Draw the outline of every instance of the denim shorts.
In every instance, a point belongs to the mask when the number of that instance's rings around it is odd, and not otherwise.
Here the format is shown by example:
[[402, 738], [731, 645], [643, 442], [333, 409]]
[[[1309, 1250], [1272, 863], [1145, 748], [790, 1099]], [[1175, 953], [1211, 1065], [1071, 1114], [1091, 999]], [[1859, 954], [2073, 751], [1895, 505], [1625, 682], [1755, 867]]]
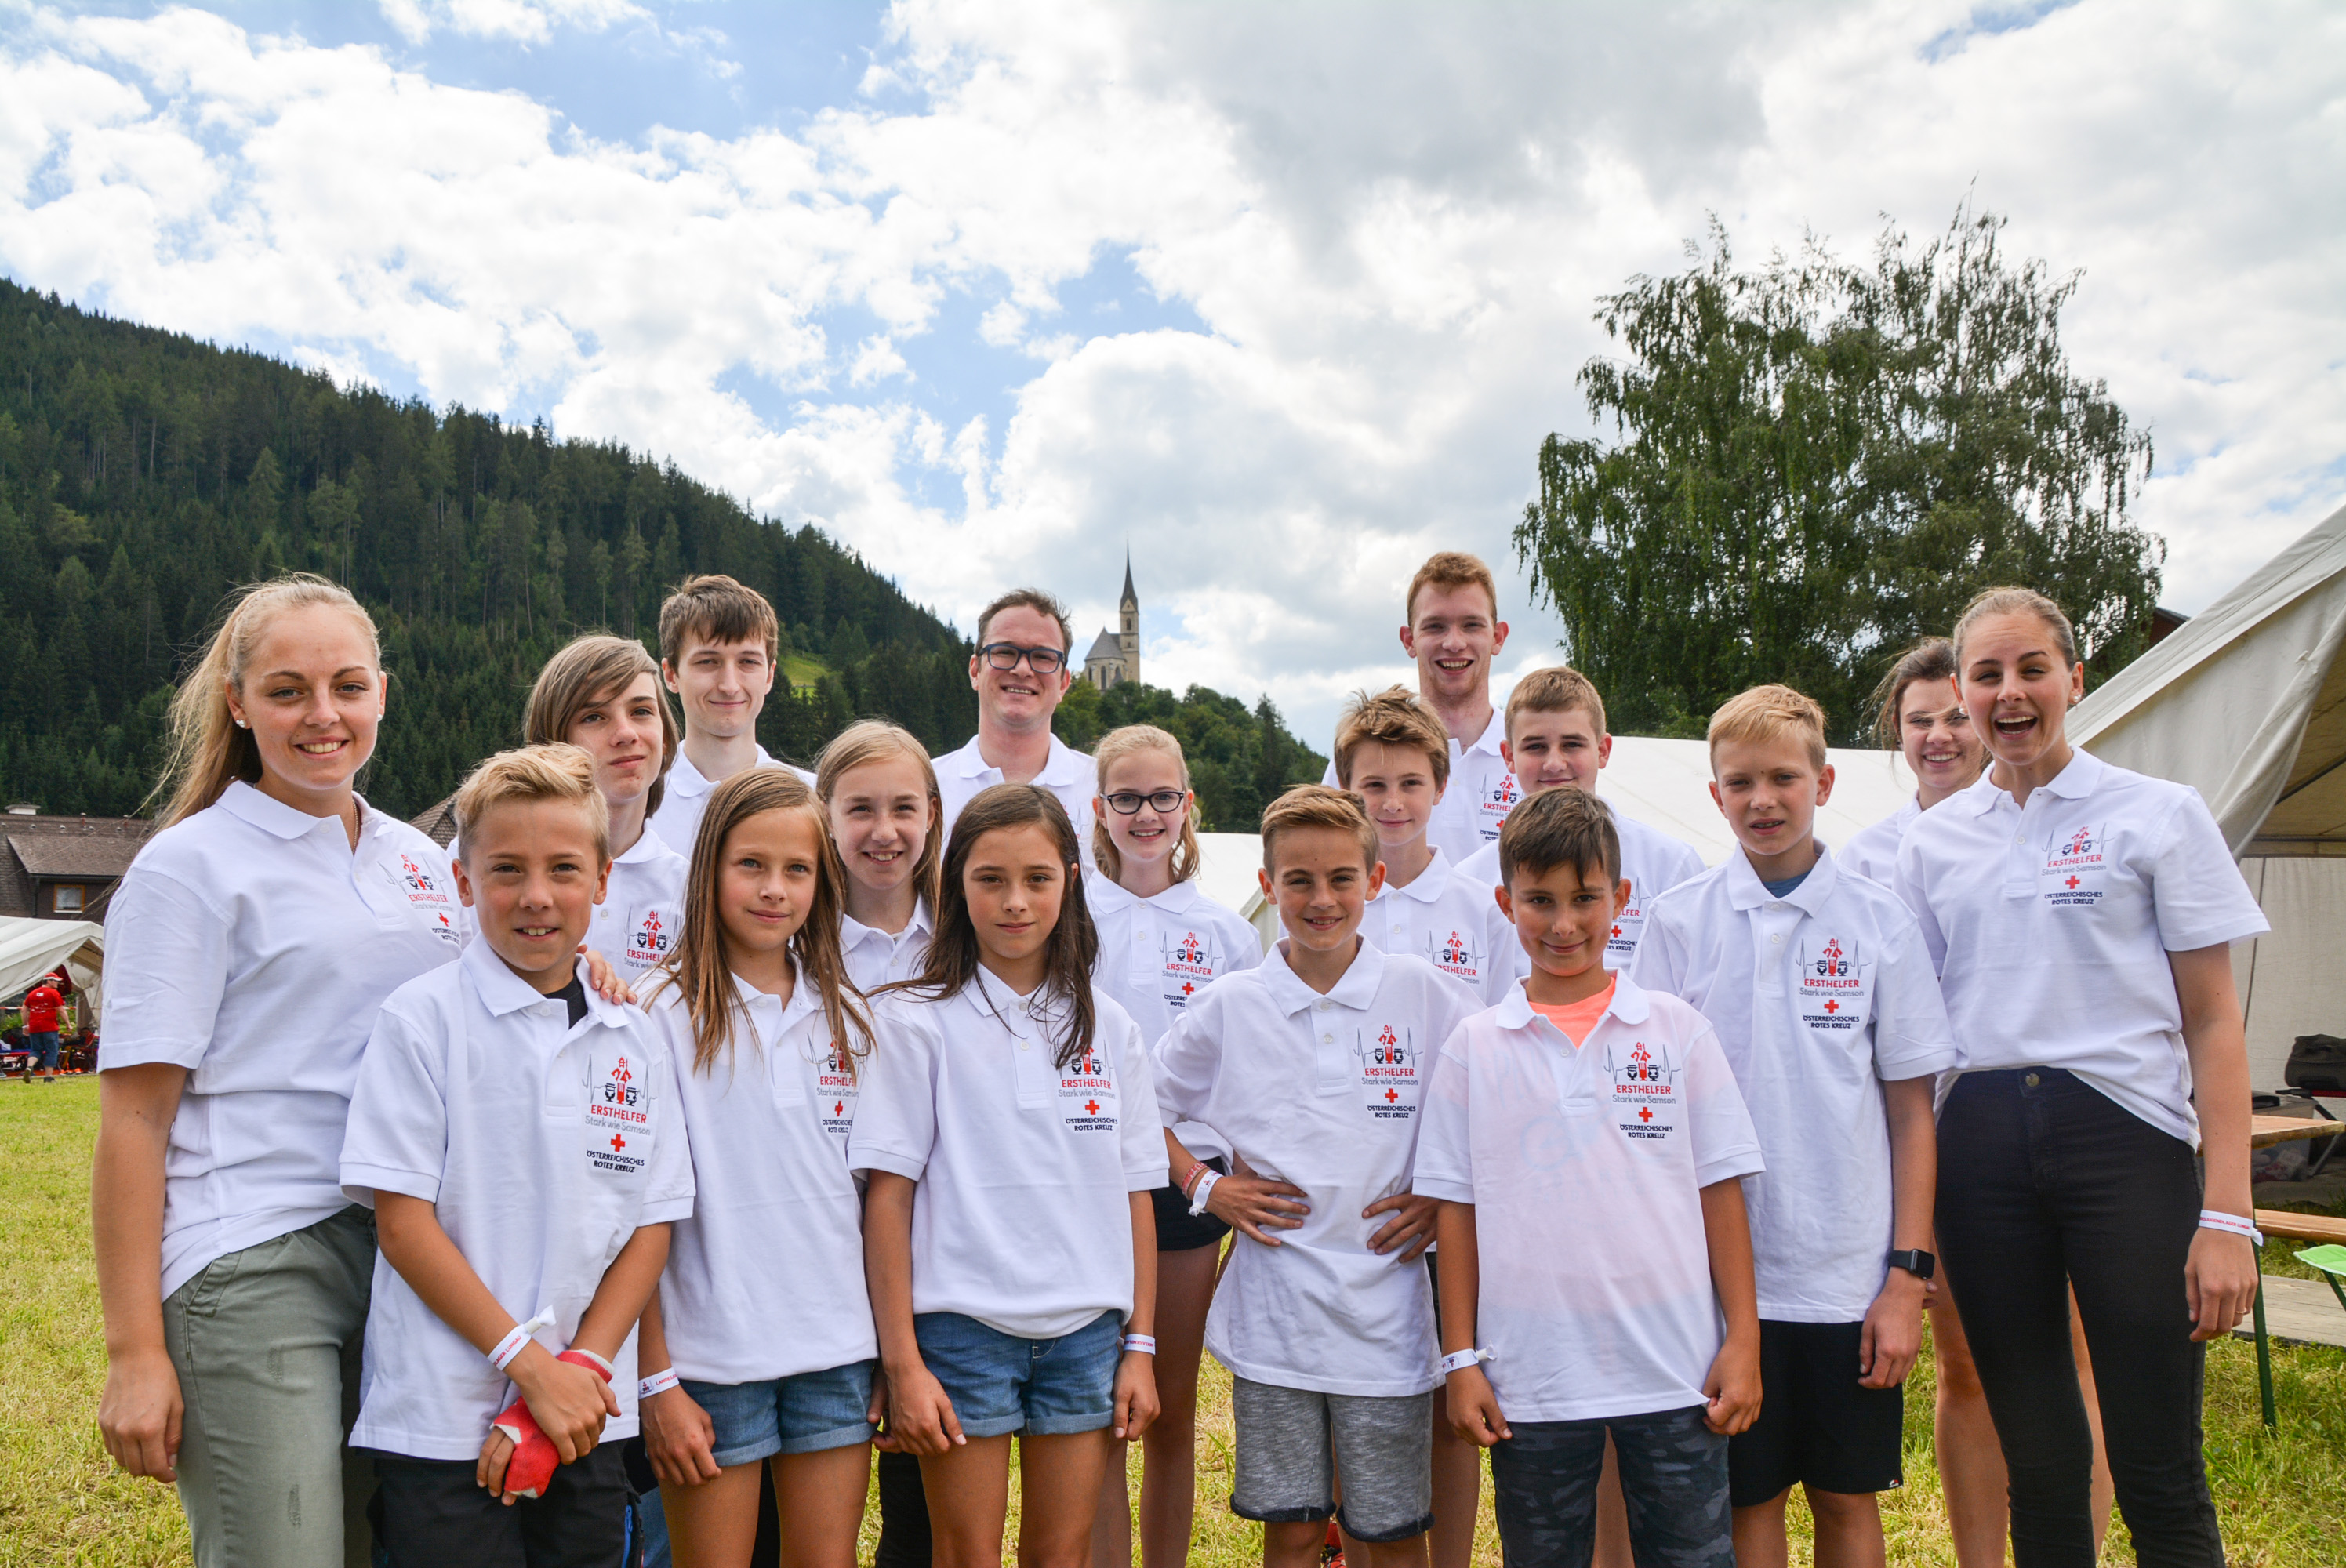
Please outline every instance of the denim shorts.
[[1074, 1332], [1054, 1339], [1033, 1339], [1005, 1335], [968, 1316], [954, 1313], [918, 1314], [913, 1322], [923, 1362], [942, 1384], [965, 1437], [1001, 1436], [1022, 1431], [1037, 1436], [1081, 1433], [1107, 1428], [1112, 1420], [1114, 1380], [1121, 1357], [1122, 1319], [1111, 1309]]
[[868, 1359], [839, 1367], [739, 1385], [718, 1385], [683, 1380], [681, 1389], [708, 1413], [713, 1425], [712, 1457], [720, 1467], [732, 1467], [781, 1454], [811, 1452], [868, 1442], [876, 1430], [865, 1420], [876, 1361]]

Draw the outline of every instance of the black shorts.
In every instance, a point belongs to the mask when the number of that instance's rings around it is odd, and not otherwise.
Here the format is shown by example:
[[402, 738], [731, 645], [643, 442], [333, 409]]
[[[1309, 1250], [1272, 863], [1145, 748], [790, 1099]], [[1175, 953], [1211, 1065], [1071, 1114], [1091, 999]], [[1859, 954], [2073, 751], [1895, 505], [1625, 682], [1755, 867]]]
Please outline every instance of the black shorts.
[[394, 1568], [433, 1568], [451, 1563], [525, 1564], [530, 1568], [619, 1568], [625, 1554], [630, 1495], [622, 1442], [601, 1444], [578, 1461], [557, 1468], [544, 1497], [521, 1500], [509, 1508], [474, 1483], [475, 1461], [422, 1460], [377, 1452], [374, 1456], [379, 1488], [369, 1511], [375, 1536]]
[[1797, 1483], [1830, 1493], [1867, 1494], [1902, 1485], [1902, 1387], [1876, 1390], [1860, 1386], [1861, 1323], [1821, 1324], [1762, 1320], [1760, 1324], [1762, 1396], [1761, 1411], [1754, 1426], [1729, 1441], [1730, 1501], [1737, 1509], [1767, 1502]]
[[[1219, 1244], [1231, 1230], [1226, 1223], [1209, 1214], [1190, 1215], [1188, 1200], [1183, 1197], [1178, 1186], [1168, 1185], [1152, 1191], [1158, 1251], [1162, 1252], [1185, 1251]], [[1219, 1174], [1226, 1175], [1229, 1167], [1225, 1158], [1216, 1156], [1202, 1162]]]

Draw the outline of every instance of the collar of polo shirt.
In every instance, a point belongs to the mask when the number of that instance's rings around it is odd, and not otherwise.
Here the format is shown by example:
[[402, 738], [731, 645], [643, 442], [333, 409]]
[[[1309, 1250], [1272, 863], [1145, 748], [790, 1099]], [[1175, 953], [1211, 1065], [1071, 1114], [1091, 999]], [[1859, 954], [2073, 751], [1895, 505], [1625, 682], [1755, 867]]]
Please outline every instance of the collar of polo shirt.
[[[240, 820], [284, 840], [297, 840], [329, 824], [341, 827], [339, 817], [315, 817], [269, 796], [243, 780], [231, 781], [219, 800], [221, 807]], [[371, 831], [381, 817], [361, 796], [354, 795], [361, 819], [362, 831]]]
[[1454, 872], [1445, 851], [1438, 845], [1433, 848], [1433, 858], [1413, 880], [1405, 886], [1396, 886], [1388, 881], [1380, 891], [1379, 898], [1399, 895], [1430, 906], [1444, 895]]
[[[1362, 939], [1352, 963], [1324, 999], [1356, 1011], [1365, 1011], [1373, 1002], [1385, 968], [1385, 955], [1372, 943]], [[1281, 938], [1260, 966], [1272, 998], [1282, 1013], [1290, 1015], [1306, 1010], [1324, 998], [1295, 975], [1287, 960], [1287, 939]]]
[[1087, 871], [1086, 899], [1101, 911], [1117, 911], [1141, 905], [1175, 913], [1184, 913], [1193, 909], [1201, 895], [1193, 878], [1175, 882], [1158, 894], [1144, 897], [1132, 893], [1102, 872], [1094, 870]]
[[[1647, 992], [1635, 984], [1625, 972], [1612, 972], [1613, 997], [1598, 1022], [1614, 1017], [1632, 1027], [1645, 1023], [1652, 1010]], [[1495, 1022], [1506, 1029], [1526, 1029], [1541, 1017], [1530, 1004], [1525, 981], [1519, 980], [1513, 983], [1495, 1009]]]
[[1800, 883], [1779, 900], [1760, 879], [1739, 845], [1727, 863], [1726, 875], [1731, 906], [1739, 911], [1754, 910], [1770, 902], [1786, 902], [1810, 914], [1817, 913], [1830, 896], [1840, 875], [1829, 848], [1819, 841], [1817, 860]]
[[[2072, 759], [2056, 777], [2037, 788], [2065, 800], [2084, 799], [2102, 785], [2109, 766], [2081, 748], [2073, 748]], [[1994, 809], [1999, 799], [2011, 800], [2010, 791], [1993, 781], [1993, 766], [1956, 799], [1963, 800], [1975, 817]], [[1953, 799], [1941, 805], [1953, 804]]]
[[[534, 1004], [559, 1000], [541, 993], [511, 970], [483, 938], [467, 943], [459, 959], [474, 983], [484, 1007], [494, 1016], [502, 1017]], [[627, 1010], [604, 1000], [586, 980], [586, 971], [582, 958], [574, 970], [583, 983], [588, 1009], [587, 1019], [606, 1026], [623, 1025], [630, 1015]]]
[[821, 1011], [818, 989], [807, 982], [794, 953], [790, 955], [794, 984], [787, 1003], [746, 982], [738, 975], [732, 976], [736, 993], [744, 1007], [753, 1017], [762, 1014], [770, 1016], [765, 1031], [770, 1042], [780, 1039], [806, 1016]]

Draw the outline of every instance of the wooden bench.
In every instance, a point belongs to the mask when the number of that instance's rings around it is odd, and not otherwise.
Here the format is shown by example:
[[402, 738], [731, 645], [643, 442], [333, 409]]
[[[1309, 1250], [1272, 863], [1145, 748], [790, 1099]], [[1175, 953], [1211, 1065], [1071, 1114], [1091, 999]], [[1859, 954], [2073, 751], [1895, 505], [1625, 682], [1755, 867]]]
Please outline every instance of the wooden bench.
[[2317, 1242], [2346, 1244], [2346, 1218], [2276, 1210], [2256, 1209], [2253, 1217], [2257, 1229], [2269, 1237], [2277, 1237]]

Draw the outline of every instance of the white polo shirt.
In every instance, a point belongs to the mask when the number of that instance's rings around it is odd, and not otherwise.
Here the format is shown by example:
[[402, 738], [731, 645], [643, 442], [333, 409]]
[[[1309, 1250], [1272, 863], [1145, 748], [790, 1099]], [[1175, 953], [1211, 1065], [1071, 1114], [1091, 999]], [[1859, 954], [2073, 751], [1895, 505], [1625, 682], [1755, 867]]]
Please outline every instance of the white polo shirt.
[[2197, 1146], [2198, 1130], [2175, 983], [2166, 954], [2239, 941], [2270, 929], [2197, 791], [2107, 764], [2080, 749], [2056, 778], [2031, 793], [2025, 809], [1987, 776], [1920, 816], [1901, 844], [1895, 889], [1913, 911], [1934, 962], [1965, 1070], [2049, 1065], [2068, 1070], [2144, 1121]]
[[1494, 973], [1513, 974], [1514, 965], [1497, 943], [1502, 932], [1512, 940], [1513, 931], [1500, 919], [1493, 887], [1455, 868], [1444, 850], [1435, 849], [1433, 860], [1404, 888], [1387, 882], [1366, 906], [1360, 934], [1386, 953], [1407, 953], [1424, 960], [1470, 987], [1485, 1003], [1493, 997]]
[[217, 1258], [319, 1222], [347, 1207], [338, 1171], [351, 1092], [378, 1007], [400, 985], [455, 958], [461, 942], [457, 896], [446, 856], [425, 834], [359, 801], [362, 830], [354, 850], [341, 819], [312, 817], [238, 781], [212, 806], [159, 832], [143, 847], [116, 891], [107, 911], [103, 1071], [161, 1062], [189, 1069], [166, 1149], [160, 1290], [166, 1298]]
[[[1093, 864], [1092, 830], [1092, 800], [1097, 793], [1096, 767], [1091, 757], [1070, 748], [1053, 734], [1045, 769], [1029, 782], [1056, 795], [1069, 815], [1078, 840], [1081, 863], [1087, 868]], [[963, 808], [981, 790], [1006, 781], [1002, 769], [986, 763], [980, 750], [980, 738], [974, 735], [964, 746], [933, 761], [942, 809], [940, 831], [949, 836]]]
[[635, 844], [613, 860], [604, 902], [595, 908], [587, 939], [589, 947], [604, 954], [631, 985], [639, 984], [646, 975], [667, 958], [682, 932], [688, 864], [648, 823]]
[[[1632, 884], [1629, 901], [1617, 916], [1606, 952], [1605, 967], [1617, 972], [1627, 970], [1643, 930], [1648, 903], [1658, 894], [1703, 872], [1702, 859], [1691, 847], [1634, 819], [1608, 801], [1622, 852], [1622, 877]], [[1500, 996], [1507, 983], [1528, 974], [1528, 960], [1510, 928], [1504, 944], [1495, 944], [1507, 964], [1494, 978], [1491, 995]], [[1497, 846], [1494, 841], [1461, 869], [1464, 874], [1494, 889], [1500, 882]]]
[[1671, 1410], [1706, 1403], [1701, 1385], [1723, 1342], [1722, 1319], [1710, 1276], [1699, 1189], [1763, 1169], [1759, 1144], [1732, 1074], [1709, 1026], [1691, 1006], [1616, 976], [1614, 999], [1579, 1047], [1532, 1009], [1520, 984], [1448, 1038], [1432, 1072], [1414, 1177], [1415, 1193], [1474, 1206], [1478, 1246], [1478, 1344], [1497, 1353], [1484, 1368], [1511, 1421], [1578, 1420]]
[[1410, 954], [1388, 955], [1364, 941], [1338, 984], [1323, 997], [1294, 975], [1283, 940], [1259, 967], [1224, 978], [1188, 1009], [1158, 1050], [1160, 1112], [1168, 1124], [1192, 1119], [1218, 1129], [1256, 1174], [1302, 1187], [1312, 1210], [1300, 1228], [1280, 1231], [1276, 1248], [1239, 1235], [1207, 1320], [1205, 1345], [1234, 1373], [1265, 1384], [1338, 1394], [1390, 1397], [1423, 1393], [1438, 1383], [1431, 1292], [1421, 1263], [1371, 1250], [1369, 1241], [1392, 1217], [1361, 1217], [1368, 1204], [1410, 1190], [1423, 1089], [1437, 1045], [1481, 1005], [1469, 988]]
[[963, 1313], [1010, 1337], [1042, 1339], [1072, 1333], [1109, 1310], [1128, 1319], [1133, 1300], [1133, 1243], [1129, 1196], [1165, 1185], [1168, 1165], [1148, 1055], [1130, 1016], [1095, 987], [1096, 1032], [1090, 1053], [1060, 1069], [1053, 1061], [1066, 1027], [1042, 991], [1023, 1000], [984, 970], [959, 993], [931, 1003], [896, 994], [879, 1003], [879, 1043], [862, 1068], [862, 1095], [850, 1141], [850, 1168], [892, 1172], [920, 1183], [911, 1230], [913, 1311]]
[[[550, 1306], [556, 1319], [540, 1341], [557, 1353], [568, 1346], [608, 1267], [639, 1227], [682, 1220], [693, 1209], [693, 1172], [670, 1063], [658, 1033], [639, 1011], [606, 1003], [587, 989], [588, 1013], [572, 1026], [562, 999], [544, 996], [504, 964], [485, 941], [471, 943], [459, 962], [407, 983], [383, 1003], [357, 1080], [339, 1173], [347, 1196], [372, 1207], [377, 1192], [394, 1192], [434, 1203], [439, 1224], [498, 1303], [519, 1322]], [[491, 1420], [515, 1396], [506, 1377], [429, 1308], [385, 1258], [377, 1257], [368, 1319], [359, 1416], [349, 1443], [423, 1460], [475, 1458]], [[622, 1409], [603, 1429], [606, 1441], [638, 1431], [636, 1339], [632, 1328], [614, 1360], [612, 1386]]]
[[[662, 803], [648, 823], [673, 850], [688, 862], [709, 795], [720, 781], [705, 778], [680, 748], [666, 774]], [[752, 768], [785, 768], [812, 789], [816, 781], [814, 773], [777, 760], [760, 744]]]
[[684, 1125], [688, 1129], [695, 1195], [690, 1217], [678, 1219], [660, 1292], [663, 1329], [674, 1369], [685, 1379], [724, 1386], [762, 1381], [864, 1361], [878, 1355], [862, 1256], [860, 1195], [845, 1159], [857, 1106], [858, 1077], [834, 1046], [817, 990], [801, 975], [787, 1003], [737, 981], [736, 994], [747, 1017], [736, 1014], [730, 1054], [699, 1069], [693, 1025], [676, 986], [662, 987], [649, 1009], [674, 1069]]
[[917, 901], [914, 914], [901, 932], [892, 933], [864, 924], [845, 914], [841, 915], [841, 941], [850, 981], [867, 994], [892, 982], [915, 977], [921, 971], [933, 937], [933, 917], [924, 900]]
[[1905, 833], [1923, 812], [1918, 801], [1911, 795], [1895, 812], [1854, 834], [1840, 852], [1839, 860], [1844, 871], [1851, 871], [1888, 887], [1894, 880], [1897, 852]]
[[1086, 899], [1100, 939], [1094, 982], [1120, 1003], [1138, 1025], [1144, 1043], [1153, 1047], [1188, 1003], [1216, 978], [1261, 962], [1260, 940], [1252, 927], [1229, 908], [1204, 893], [1191, 879], [1147, 899], [1137, 897], [1096, 870], [1085, 877]]
[[1658, 896], [1649, 910], [1631, 973], [1645, 991], [1678, 995], [1713, 1024], [1757, 1130], [1767, 1171], [1744, 1182], [1755, 1251], [1760, 1316], [1767, 1320], [1835, 1324], [1862, 1322], [1885, 1280], [1894, 1218], [1892, 1157], [1882, 1083], [1935, 1075], [1960, 1064], [1931, 960], [1912, 916], [1887, 887], [1846, 873], [1822, 847], [1816, 865], [1780, 900], [1764, 886], [1739, 849], [1719, 866]]
[[[1444, 790], [1429, 820], [1427, 840], [1448, 854], [1454, 865], [1463, 864], [1474, 851], [1495, 842], [1499, 830], [1523, 795], [1499, 748], [1507, 738], [1504, 712], [1496, 708], [1481, 735], [1464, 747], [1454, 735], [1448, 741], [1450, 769]], [[1321, 782], [1331, 788], [1341, 788], [1334, 763], [1332, 740], [1330, 761]]]

